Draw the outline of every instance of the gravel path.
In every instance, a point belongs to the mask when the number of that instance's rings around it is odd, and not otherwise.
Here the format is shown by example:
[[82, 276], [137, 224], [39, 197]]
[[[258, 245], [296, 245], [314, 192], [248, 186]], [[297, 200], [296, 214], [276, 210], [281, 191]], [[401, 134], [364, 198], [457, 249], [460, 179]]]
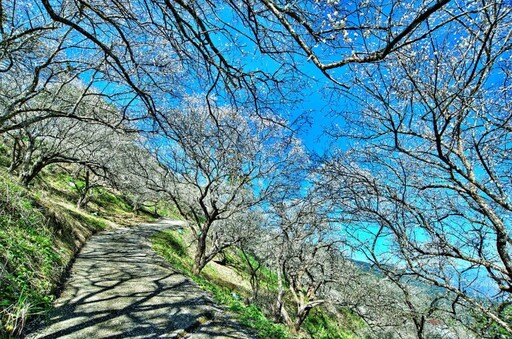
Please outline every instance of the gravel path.
[[174, 270], [159, 256], [153, 252], [150, 246], [149, 238], [154, 232], [180, 225], [177, 221], [166, 220], [153, 224], [143, 224], [135, 227], [118, 229], [93, 236], [84, 247], [76, 259], [61, 296], [56, 302], [45, 327], [28, 335], [28, 338], [153, 338], [157, 337], [176, 338], [245, 338], [252, 337], [238, 327], [235, 322], [190, 280]]

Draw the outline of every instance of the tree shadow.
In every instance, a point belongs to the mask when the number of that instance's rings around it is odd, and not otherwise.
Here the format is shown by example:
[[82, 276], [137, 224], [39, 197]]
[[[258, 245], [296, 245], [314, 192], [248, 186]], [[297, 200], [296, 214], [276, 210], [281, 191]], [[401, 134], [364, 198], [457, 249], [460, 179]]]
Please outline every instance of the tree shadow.
[[175, 271], [160, 257], [151, 250], [148, 239], [151, 234], [169, 226], [158, 224], [149, 224], [133, 228], [104, 232], [92, 238], [77, 258], [61, 296], [55, 303], [55, 307], [37, 330], [28, 335], [29, 338], [59, 338], [64, 337], [85, 338], [182, 337], [192, 333], [208, 337], [222, 336], [228, 338], [251, 337], [217, 307], [204, 291], [200, 290], [192, 281]]

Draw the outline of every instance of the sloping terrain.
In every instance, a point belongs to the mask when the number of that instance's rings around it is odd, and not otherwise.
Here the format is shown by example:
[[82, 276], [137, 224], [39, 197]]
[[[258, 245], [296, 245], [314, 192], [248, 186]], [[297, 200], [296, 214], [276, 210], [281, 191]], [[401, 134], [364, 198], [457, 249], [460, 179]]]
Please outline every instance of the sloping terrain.
[[216, 306], [206, 293], [198, 288], [192, 281], [175, 271], [160, 257], [152, 251], [148, 238], [154, 233], [178, 224], [179, 222], [165, 220], [158, 223], [140, 225], [136, 227], [118, 229], [101, 233], [92, 237], [77, 257], [63, 292], [42, 328], [30, 334], [29, 338], [60, 338], [165, 337], [184, 337], [192, 333], [197, 337], [217, 337], [246, 338], [251, 336], [238, 327], [224, 311]]

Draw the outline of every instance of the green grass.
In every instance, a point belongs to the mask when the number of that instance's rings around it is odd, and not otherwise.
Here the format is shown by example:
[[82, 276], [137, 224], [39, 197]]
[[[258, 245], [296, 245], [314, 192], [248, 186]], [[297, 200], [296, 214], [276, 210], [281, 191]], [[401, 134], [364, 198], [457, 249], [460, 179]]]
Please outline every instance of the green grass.
[[[96, 187], [87, 210], [78, 210], [75, 206], [79, 191], [85, 182], [72, 176], [72, 168], [52, 166], [45, 170], [28, 191], [16, 183], [16, 178], [10, 176], [2, 166], [7, 166], [9, 159], [5, 156], [0, 143], [0, 337], [19, 336], [26, 322], [35, 315], [45, 314], [51, 306], [55, 289], [74, 254], [90, 235], [97, 231], [107, 229], [112, 221], [128, 224], [151, 220], [150, 211], [137, 218], [133, 215], [131, 206], [123, 196], [105, 188]], [[194, 276], [191, 271], [193, 261], [187, 247], [187, 231], [169, 230], [156, 234], [152, 239], [154, 249], [168, 260], [174, 267], [190, 277], [200, 286], [213, 294], [214, 300], [236, 314], [242, 324], [253, 329], [258, 336], [264, 338], [287, 338], [292, 336], [286, 326], [274, 323], [267, 318], [264, 311], [257, 304], [247, 304], [243, 301], [250, 294], [247, 288], [235, 284], [211, 267], [207, 266], [202, 277]], [[312, 337], [332, 337], [339, 328], [333, 326], [326, 314], [320, 314], [306, 324], [306, 329]], [[235, 270], [247, 281], [251, 272], [239, 249], [224, 251], [224, 263]], [[258, 272], [261, 283], [262, 291], [271, 295], [277, 288], [276, 274], [264, 266]], [[160, 215], [180, 219], [173, 207], [159, 201], [156, 207]], [[250, 263], [257, 265], [257, 259], [249, 255]]]
[[[233, 312], [239, 319], [241, 324], [250, 328], [256, 332], [259, 337], [264, 338], [286, 338], [290, 337], [288, 330], [283, 324], [276, 324], [267, 319], [263, 311], [257, 306], [253, 304], [246, 305], [238, 294], [232, 289], [224, 287], [221, 281], [213, 278], [215, 272], [208, 272], [208, 267], [204, 270], [209, 279], [193, 275], [192, 270], [193, 261], [189, 254], [182, 235], [178, 231], [172, 230], [165, 230], [154, 235], [151, 239], [154, 250], [165, 258], [172, 266], [191, 278], [202, 288], [211, 292], [216, 302], [223, 305], [229, 310]], [[241, 264], [241, 258], [228, 254], [226, 260]]]
[[91, 226], [96, 230], [104, 230], [108, 228], [108, 223], [104, 219], [85, 213], [81, 213], [70, 210], [69, 212], [70, 214], [74, 219]]
[[[82, 179], [73, 177], [73, 176], [62, 168], [53, 166], [48, 172], [43, 174], [43, 179], [50, 183], [55, 193], [69, 201], [74, 202], [78, 200], [79, 192], [85, 185], [85, 181]], [[108, 211], [131, 212], [131, 207], [127, 201], [120, 195], [116, 194], [109, 190], [103, 187], [93, 187], [90, 193], [92, 196], [91, 203]]]
[[365, 326], [360, 319], [349, 311], [344, 309], [339, 310], [341, 314], [338, 317], [338, 321], [333, 321], [333, 317], [324, 307], [317, 307], [310, 312], [303, 325], [304, 330], [313, 338], [330, 339], [342, 339], [357, 338], [356, 331]]
[[95, 190], [94, 195], [92, 202], [99, 206], [109, 210], [117, 210], [125, 212], [131, 212], [132, 208], [126, 200], [119, 195], [117, 195], [110, 191], [102, 187], [99, 187], [94, 189]]
[[[486, 338], [500, 338], [498, 339], [507, 338], [511, 338], [512, 336], [507, 330], [497, 323], [486, 318], [477, 312], [473, 313], [473, 317], [476, 321], [475, 322], [476, 327], [480, 330], [481, 333], [484, 333]], [[512, 324], [512, 306], [509, 305], [504, 307], [501, 311], [497, 310], [500, 315], [500, 318], [504, 319], [510, 324]]]
[[158, 213], [160, 216], [172, 219], [182, 220], [183, 218], [179, 213], [176, 208], [175, 206], [169, 204], [162, 201], [157, 202], [157, 209]]
[[[83, 222], [88, 222], [93, 224], [100, 229], [105, 229], [107, 226], [106, 220], [119, 224], [125, 225], [129, 225], [143, 222], [154, 221], [155, 217], [149, 212], [143, 211], [137, 216], [133, 213], [132, 208], [127, 199], [120, 193], [104, 187], [93, 187], [90, 193], [92, 196], [86, 208], [82, 211], [76, 211], [75, 216]], [[79, 189], [85, 185], [84, 181], [73, 177], [70, 173], [70, 169], [54, 166], [50, 166], [49, 170], [42, 174], [43, 181], [48, 185], [44, 188], [50, 192], [52, 196], [58, 197], [68, 204], [75, 205], [79, 196]]]
[[101, 213], [90, 213], [84, 210], [77, 210], [75, 206], [76, 191], [69, 183], [75, 180], [61, 168], [54, 168], [42, 174], [42, 179], [28, 190], [17, 184], [17, 180], [6, 172], [5, 168], [0, 166], [0, 338], [15, 336], [19, 336], [26, 322], [35, 316], [43, 314], [49, 310], [57, 288], [69, 263], [76, 252], [93, 233], [108, 228], [111, 222], [107, 217], [120, 218], [127, 224], [150, 220], [146, 215], [139, 217], [125, 211], [130, 209], [124, 200], [108, 190], [102, 190], [98, 196], [98, 202], [104, 205]]
[[152, 236], [151, 241], [154, 250], [161, 255], [175, 268], [190, 276], [192, 275], [191, 266], [192, 268], [193, 263], [192, 259], [188, 256], [186, 247], [182, 238], [176, 230], [166, 230], [165, 231], [159, 232]]
[[6, 155], [10, 152], [8, 152], [8, 147], [5, 145], [1, 143], [0, 144], [0, 166], [8, 167], [10, 162], [10, 160], [8, 156]]
[[27, 317], [32, 314], [36, 314], [48, 308], [52, 301], [51, 291], [63, 270], [54, 269], [63, 266], [63, 256], [54, 246], [54, 235], [49, 221], [22, 187], [14, 183], [2, 174], [0, 178], [0, 248], [1, 264], [0, 287], [0, 332], [15, 333], [21, 330]]
[[[253, 329], [260, 338], [293, 338], [306, 336], [312, 338], [338, 338], [342, 339], [357, 338], [360, 331], [365, 326], [358, 316], [345, 309], [341, 308], [334, 314], [323, 307], [318, 307], [312, 310], [303, 325], [303, 331], [299, 334], [292, 335], [290, 330], [284, 324], [277, 324], [269, 320], [261, 308], [255, 304], [245, 304], [244, 299], [250, 295], [240, 287], [234, 284], [208, 264], [200, 277], [193, 275], [192, 271], [193, 261], [184, 240], [190, 236], [187, 231], [181, 233], [175, 230], [166, 230], [156, 234], [151, 238], [154, 250], [165, 258], [172, 266], [191, 278], [202, 288], [211, 292], [215, 301], [223, 305], [229, 310], [236, 314], [241, 324]], [[224, 252], [223, 259], [223, 264], [236, 270], [238, 275], [248, 282], [250, 275], [250, 270], [241, 250], [234, 248]], [[268, 300], [273, 300], [272, 297], [277, 288], [277, 278], [275, 272], [262, 265], [258, 271], [260, 282], [260, 293], [265, 294]], [[257, 266], [258, 262], [254, 256], [246, 255], [253, 266]]]
[[[273, 292], [277, 291], [278, 287], [278, 281], [277, 274], [266, 266], [262, 265], [258, 270], [258, 275], [260, 282], [261, 287], [263, 287], [265, 291], [269, 292]], [[257, 267], [258, 263], [257, 259], [250, 255], [246, 254], [253, 267]], [[250, 272], [250, 268], [248, 264], [244, 260], [241, 267], [249, 276]], [[235, 251], [242, 261], [242, 254], [240, 250]], [[285, 281], [285, 286], [287, 286], [286, 283]]]
[[220, 304], [225, 305], [227, 309], [236, 314], [239, 319], [241, 324], [254, 330], [259, 338], [290, 338], [291, 336], [285, 325], [274, 323], [267, 318], [263, 312], [257, 305], [253, 304], [246, 305], [237, 294], [226, 288], [221, 287], [212, 283], [201, 277], [191, 276], [194, 281], [202, 288], [211, 292], [214, 296], [214, 300]]

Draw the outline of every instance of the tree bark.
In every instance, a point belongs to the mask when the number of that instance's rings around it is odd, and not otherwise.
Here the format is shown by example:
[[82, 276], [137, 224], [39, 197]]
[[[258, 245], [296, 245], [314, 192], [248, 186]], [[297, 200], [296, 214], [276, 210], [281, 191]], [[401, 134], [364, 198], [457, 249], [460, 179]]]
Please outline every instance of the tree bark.
[[89, 201], [89, 199], [88, 194], [91, 188], [90, 181], [90, 174], [89, 170], [86, 170], [85, 175], [85, 183], [84, 187], [80, 190], [79, 195], [79, 197], [77, 203], [77, 207], [78, 209], [82, 209], [86, 207]]
[[8, 169], [9, 173], [13, 173], [20, 165], [21, 161], [20, 156], [21, 151], [18, 137], [14, 137], [13, 146], [11, 156], [11, 161], [10, 165]]
[[303, 323], [306, 319], [310, 312], [313, 307], [313, 306], [308, 304], [304, 306], [299, 309], [293, 326], [294, 326], [294, 331], [298, 333]]
[[42, 161], [37, 161], [36, 163], [31, 166], [29, 165], [31, 164], [25, 164], [23, 170], [20, 175], [20, 182], [22, 186], [27, 187], [30, 183], [41, 171], [47, 164], [46, 164]]
[[206, 264], [205, 260], [206, 248], [206, 237], [207, 233], [203, 231], [204, 232], [201, 232], [198, 238], [196, 252], [195, 256], [194, 261], [193, 273], [196, 275], [200, 275], [202, 270], [205, 266]]

